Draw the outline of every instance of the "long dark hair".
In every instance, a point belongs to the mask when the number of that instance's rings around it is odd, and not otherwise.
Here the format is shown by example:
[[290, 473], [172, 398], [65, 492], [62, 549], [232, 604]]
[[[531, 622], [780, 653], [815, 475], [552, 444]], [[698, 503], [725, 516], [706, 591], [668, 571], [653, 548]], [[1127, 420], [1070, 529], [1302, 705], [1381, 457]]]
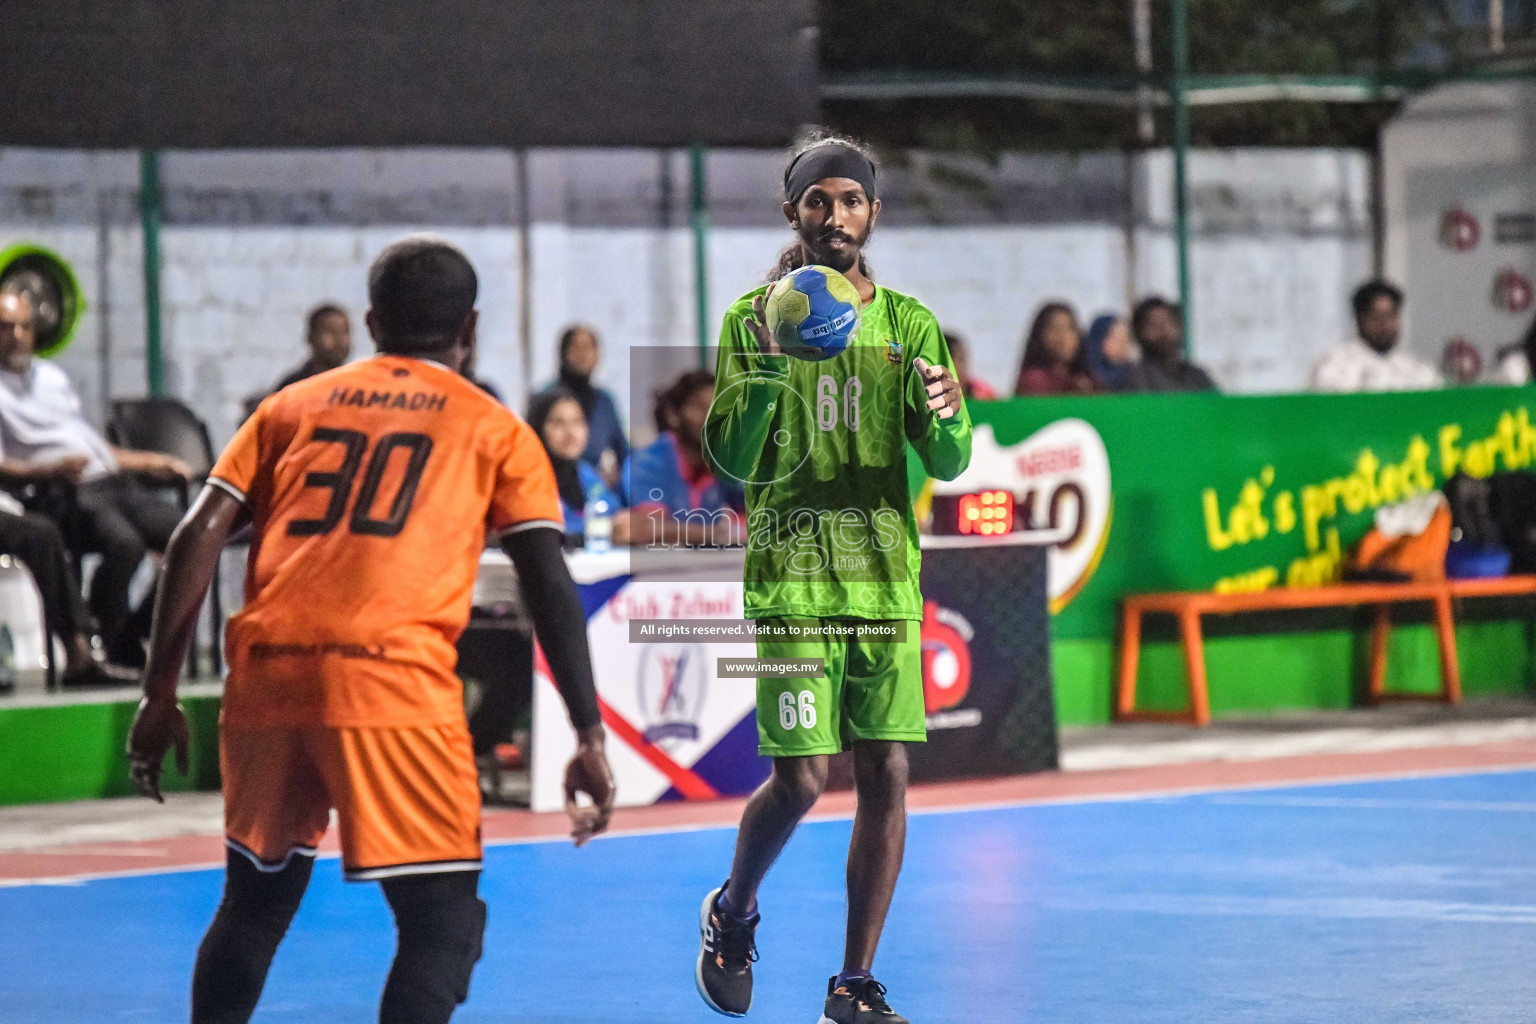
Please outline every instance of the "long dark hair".
[[1061, 301], [1051, 301], [1042, 305], [1036, 314], [1026, 338], [1021, 370], [1033, 367], [1048, 368], [1054, 365], [1053, 359], [1046, 346], [1044, 338], [1046, 328], [1051, 317], [1059, 313], [1065, 313], [1071, 320], [1079, 338], [1078, 349], [1067, 367], [1071, 373], [1088, 375], [1086, 348], [1082, 340], [1082, 331], [1075, 312], [1070, 305]]
[[564, 365], [569, 350], [577, 336], [581, 333], [588, 333], [593, 339], [595, 344], [600, 345], [600, 340], [595, 329], [584, 323], [577, 322], [566, 326], [559, 335], [558, 350], [559, 364]]
[[550, 450], [544, 436], [544, 429], [551, 414], [561, 402], [570, 401], [581, 407], [579, 397], [569, 389], [559, 384], [535, 395], [530, 401], [528, 423], [544, 446], [548, 457], [555, 472], [558, 493], [562, 501], [574, 508], [580, 509], [585, 504], [585, 496], [580, 482], [579, 459], [568, 459], [560, 457]]
[[[809, 150], [822, 145], [835, 144], [855, 149], [878, 168], [878, 161], [871, 148], [856, 139], [819, 128], [803, 138], [787, 159], [783, 174], [784, 191], [788, 191], [790, 171], [799, 157]], [[798, 237], [782, 249], [775, 265], [766, 280], [770, 283], [779, 280], [792, 271], [805, 265], [805, 255]], [[858, 269], [868, 279], [873, 281], [874, 277], [862, 250], [858, 259]]]
[[658, 433], [665, 433], [673, 428], [669, 421], [671, 414], [689, 401], [695, 393], [705, 388], [714, 386], [716, 377], [712, 370], [694, 369], [683, 373], [667, 387], [656, 392], [654, 398], [653, 415]]

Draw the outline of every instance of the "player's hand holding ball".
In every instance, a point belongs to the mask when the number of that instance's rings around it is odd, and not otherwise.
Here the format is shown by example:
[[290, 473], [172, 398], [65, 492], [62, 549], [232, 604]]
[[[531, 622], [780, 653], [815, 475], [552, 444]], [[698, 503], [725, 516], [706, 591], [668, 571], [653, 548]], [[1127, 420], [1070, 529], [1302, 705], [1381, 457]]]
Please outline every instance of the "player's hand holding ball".
[[754, 317], [747, 320], [747, 325], [757, 339], [764, 354], [784, 353], [806, 361], [820, 361], [834, 357], [845, 350], [858, 330], [860, 301], [857, 289], [845, 276], [833, 269], [813, 265], [796, 269], [771, 286], [767, 293], [754, 300]]
[[784, 351], [777, 342], [773, 333], [766, 325], [768, 320], [765, 310], [767, 299], [771, 297], [777, 282], [763, 295], [757, 296], [753, 301], [753, 315], [744, 318], [744, 325], [757, 341], [762, 355], [781, 355]]
[[925, 384], [925, 392], [928, 398], [927, 408], [935, 413], [939, 419], [950, 419], [959, 411], [962, 399], [962, 390], [959, 383], [945, 365], [933, 366], [920, 357], [915, 357], [912, 366], [923, 377]]
[[[572, 823], [571, 837], [578, 847], [607, 829], [611, 819], [615, 796], [614, 780], [605, 754], [605, 732], [601, 724], [588, 729], [579, 730], [577, 751], [566, 767], [564, 783], [567, 813]], [[589, 805], [579, 804], [578, 794], [585, 794], [592, 800]]]

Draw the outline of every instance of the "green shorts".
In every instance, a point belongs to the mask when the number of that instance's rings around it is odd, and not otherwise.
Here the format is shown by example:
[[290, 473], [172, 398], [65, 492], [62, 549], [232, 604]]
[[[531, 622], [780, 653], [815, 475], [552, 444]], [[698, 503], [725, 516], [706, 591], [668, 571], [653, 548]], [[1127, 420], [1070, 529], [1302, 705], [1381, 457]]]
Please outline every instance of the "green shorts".
[[898, 621], [906, 633], [900, 642], [817, 636], [802, 640], [757, 638], [759, 659], [822, 658], [826, 670], [821, 678], [759, 678], [757, 716], [760, 754], [773, 757], [831, 754], [849, 749], [853, 739], [925, 742], [926, 732], [919, 622], [900, 620], [852, 620], [774, 619], [763, 624], [813, 626], [823, 623], [889, 625]]

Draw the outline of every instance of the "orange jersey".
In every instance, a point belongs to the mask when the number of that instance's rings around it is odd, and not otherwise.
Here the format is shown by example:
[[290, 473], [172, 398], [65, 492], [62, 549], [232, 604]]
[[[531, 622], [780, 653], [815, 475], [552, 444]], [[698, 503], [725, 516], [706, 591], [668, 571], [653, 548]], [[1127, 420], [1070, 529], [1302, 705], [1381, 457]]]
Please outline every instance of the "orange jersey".
[[229, 622], [226, 641], [230, 669], [222, 709], [226, 729], [291, 726], [416, 727], [462, 720], [462, 688], [455, 674], [456, 642], [468, 619], [473, 587], [486, 534], [542, 526], [564, 528], [554, 477], [542, 444], [528, 425], [462, 377], [435, 362], [383, 355], [306, 379], [268, 398], [238, 432], [211, 472], [211, 482], [242, 498], [254, 521], [245, 587], [245, 606]]

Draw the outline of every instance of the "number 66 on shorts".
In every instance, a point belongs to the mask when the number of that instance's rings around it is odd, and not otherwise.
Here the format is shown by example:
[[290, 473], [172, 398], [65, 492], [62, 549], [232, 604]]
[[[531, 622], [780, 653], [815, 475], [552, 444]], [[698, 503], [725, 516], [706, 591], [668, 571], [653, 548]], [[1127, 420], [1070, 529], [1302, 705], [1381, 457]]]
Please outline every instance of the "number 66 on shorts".
[[808, 730], [816, 727], [817, 719], [815, 704], [815, 694], [809, 690], [802, 690], [797, 694], [792, 691], [785, 691], [779, 695], [779, 716], [781, 729], [792, 731], [798, 726]]
[[834, 752], [843, 746], [838, 730], [838, 716], [833, 694], [826, 679], [763, 679], [758, 682], [757, 717], [760, 753], [766, 756], [798, 756], [806, 754]]
[[[902, 622], [894, 641], [844, 637], [849, 626], [865, 621], [872, 627], [890, 628], [892, 620], [839, 620], [840, 635], [831, 638], [818, 629], [818, 619], [762, 620], [773, 629], [757, 639], [759, 659], [821, 659], [825, 670], [817, 679], [760, 678], [758, 682], [757, 717], [760, 754], [774, 758], [838, 753], [857, 739], [914, 742], [926, 739], [921, 664], [920, 628], [917, 622]], [[780, 625], [799, 629], [792, 640], [773, 638]]]

